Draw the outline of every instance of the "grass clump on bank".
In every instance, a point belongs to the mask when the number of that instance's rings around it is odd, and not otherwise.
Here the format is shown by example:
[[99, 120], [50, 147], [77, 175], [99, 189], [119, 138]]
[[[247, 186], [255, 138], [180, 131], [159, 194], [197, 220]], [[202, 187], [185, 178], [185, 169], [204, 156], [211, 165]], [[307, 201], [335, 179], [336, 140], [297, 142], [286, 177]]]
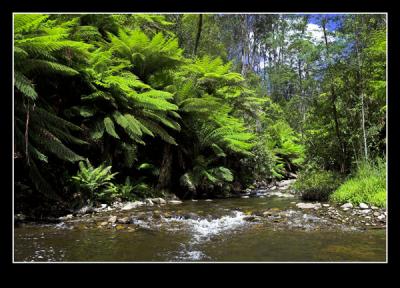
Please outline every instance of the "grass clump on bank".
[[346, 181], [331, 195], [330, 199], [335, 202], [341, 203], [350, 202], [357, 205], [361, 202], [380, 207], [386, 207], [386, 164], [384, 160], [378, 159], [377, 161], [369, 162], [363, 162], [358, 165], [355, 175]]
[[305, 171], [300, 174], [295, 184], [294, 182], [293, 188], [297, 191], [301, 193], [301, 197], [303, 200], [314, 201], [327, 201], [331, 193], [337, 189], [342, 182], [342, 180], [339, 174], [331, 171]]

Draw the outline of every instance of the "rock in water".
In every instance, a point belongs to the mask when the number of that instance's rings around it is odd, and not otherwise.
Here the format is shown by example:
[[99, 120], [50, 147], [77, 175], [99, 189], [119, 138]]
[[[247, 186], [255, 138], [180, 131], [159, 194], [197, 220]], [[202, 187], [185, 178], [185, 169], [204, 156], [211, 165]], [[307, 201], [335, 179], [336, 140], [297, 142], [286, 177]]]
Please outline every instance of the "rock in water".
[[122, 207], [121, 210], [130, 210], [141, 206], [145, 204], [144, 203], [140, 201], [136, 201], [134, 202], [129, 202]]
[[179, 200], [171, 200], [167, 202], [170, 204], [182, 204], [183, 202]]
[[360, 203], [359, 206], [361, 209], [367, 209], [370, 207], [368, 205], [364, 203]]
[[26, 218], [27, 217], [23, 214], [15, 214], [14, 216], [14, 220], [17, 221], [24, 221]]
[[381, 222], [385, 222], [386, 220], [385, 214], [384, 216], [383, 214], [377, 217]]
[[145, 199], [145, 202], [147, 206], [153, 206], [154, 205], [151, 199]]
[[297, 203], [296, 206], [301, 209], [317, 209], [321, 208], [321, 203]]
[[353, 205], [350, 203], [346, 203], [341, 206], [340, 207], [344, 209], [347, 208], [353, 208]]
[[94, 211], [94, 208], [91, 206], [85, 206], [76, 211], [76, 214], [85, 214], [90, 213]]
[[61, 220], [68, 220], [73, 218], [73, 215], [72, 214], [68, 214], [68, 215], [61, 217], [58, 218]]
[[123, 224], [127, 224], [131, 222], [130, 221], [129, 217], [123, 217], [125, 218], [121, 218], [117, 219], [117, 223]]
[[117, 225], [115, 228], [117, 229], [115, 230], [121, 230], [125, 228], [125, 227], [121, 225]]
[[249, 222], [254, 222], [259, 220], [259, 217], [254, 216], [250, 215], [252, 216], [247, 216], [242, 219]]
[[110, 216], [108, 220], [108, 222], [114, 224], [117, 220], [117, 216]]
[[153, 198], [151, 199], [150, 199], [153, 203], [158, 204], [165, 204], [167, 203], [166, 200], [165, 200], [162, 198]]
[[198, 215], [192, 212], [190, 212], [188, 213], [183, 216], [185, 220], [186, 219], [191, 219], [196, 220], [200, 218]]

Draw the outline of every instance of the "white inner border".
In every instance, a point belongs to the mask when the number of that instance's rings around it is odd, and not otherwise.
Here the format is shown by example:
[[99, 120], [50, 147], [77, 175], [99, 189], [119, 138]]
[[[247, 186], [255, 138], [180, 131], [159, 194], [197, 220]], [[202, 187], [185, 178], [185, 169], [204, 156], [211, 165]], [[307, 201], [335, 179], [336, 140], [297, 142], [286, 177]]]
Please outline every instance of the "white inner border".
[[166, 264], [185, 263], [189, 264], [206, 263], [221, 264], [228, 263], [280, 263], [278, 264], [295, 263], [309, 264], [316, 263], [343, 263], [348, 264], [361, 263], [365, 264], [382, 263], [388, 263], [388, 230], [389, 220], [388, 185], [388, 145], [387, 141], [388, 131], [388, 12], [301, 12], [219, 12], [60, 12], [13, 12], [12, 35], [13, 35], [12, 42], [13, 46], [12, 53], [12, 75], [14, 75], [14, 14], [55, 14], [59, 15], [64, 14], [144, 14], [156, 14], [160, 15], [165, 14], [240, 14], [304, 14], [312, 15], [329, 14], [364, 14], [368, 15], [373, 14], [382, 14], [386, 15], [386, 191], [387, 195], [386, 204], [386, 208], [387, 214], [386, 219], [386, 261], [349, 261], [345, 262], [341, 261], [320, 261], [316, 262], [306, 261], [226, 261], [181, 261], [177, 262], [163, 261], [103, 261], [60, 261], [56, 262], [46, 261], [37, 261], [33, 262], [17, 261], [14, 260], [14, 179], [14, 76], [12, 82], [12, 156], [12, 228], [12, 264], [23, 264], [64, 263], [86, 264], [91, 263], [97, 264], [104, 263], [115, 263], [119, 264], [126, 263], [152, 263], [156, 264], [161, 263]]

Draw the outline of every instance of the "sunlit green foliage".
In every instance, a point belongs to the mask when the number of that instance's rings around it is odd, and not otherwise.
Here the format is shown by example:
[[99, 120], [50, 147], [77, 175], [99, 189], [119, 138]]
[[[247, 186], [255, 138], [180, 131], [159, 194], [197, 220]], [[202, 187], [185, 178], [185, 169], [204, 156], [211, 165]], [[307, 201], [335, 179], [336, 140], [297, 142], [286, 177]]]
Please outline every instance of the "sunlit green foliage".
[[327, 201], [332, 193], [337, 189], [342, 182], [341, 176], [337, 173], [330, 171], [305, 171], [300, 174], [295, 184], [294, 182], [293, 188], [300, 194], [302, 199], [312, 201]]
[[74, 144], [88, 144], [72, 134], [72, 131], [82, 131], [80, 127], [62, 118], [55, 111], [39, 93], [38, 86], [42, 85], [41, 80], [48, 77], [55, 78], [54, 82], [61, 81], [62, 77], [71, 77], [79, 74], [78, 70], [80, 63], [84, 62], [90, 45], [68, 39], [69, 30], [74, 21], [66, 22], [61, 25], [55, 25], [54, 21], [50, 21], [48, 15], [32, 14], [27, 15], [18, 14], [14, 15], [14, 67], [15, 105], [15, 149], [17, 154], [23, 155], [26, 160], [29, 177], [38, 191], [54, 198], [59, 198], [40, 170], [40, 165], [37, 161], [49, 164], [49, 156], [53, 155], [61, 160], [73, 162], [83, 160], [81, 156], [65, 145]]
[[386, 165], [385, 161], [381, 159], [378, 159], [374, 162], [363, 162], [359, 164], [354, 176], [349, 179], [345, 182], [331, 195], [331, 199], [336, 202], [341, 203], [351, 202], [356, 205], [362, 202], [381, 207], [386, 207], [386, 200], [387, 196], [386, 187]]
[[[50, 186], [61, 186], [80, 168], [78, 178], [91, 184], [81, 184], [87, 197], [104, 201], [119, 199], [128, 200], [155, 195], [164, 190], [162, 182], [181, 197], [214, 196], [232, 191], [233, 186], [247, 187], [255, 181], [281, 179], [303, 169], [338, 171], [350, 173], [359, 159], [381, 157], [385, 154], [386, 134], [386, 29], [382, 15], [345, 15], [334, 17], [320, 15], [314, 19], [328, 38], [316, 39], [308, 30], [309, 19], [307, 15], [253, 15], [145, 14], [74, 14], [69, 15], [15, 14], [14, 19], [15, 157], [23, 171], [19, 180], [54, 198], [59, 198]], [[325, 200], [337, 183], [336, 172], [321, 172], [306, 176], [302, 174], [297, 182], [303, 182], [303, 198]], [[351, 198], [339, 188], [335, 201], [351, 199], [383, 203], [382, 190], [365, 194], [378, 196], [366, 196], [357, 188], [361, 182], [349, 180]], [[95, 187], [96, 175], [106, 169], [116, 171], [106, 184]], [[88, 158], [94, 166], [78, 166], [77, 162]], [[338, 25], [336, 30], [325, 29], [331, 21]], [[66, 186], [59, 194], [74, 193]], [[54, 177], [64, 169], [63, 177]], [[108, 163], [108, 169], [100, 163]]]
[[117, 173], [111, 173], [111, 166], [106, 166], [104, 163], [97, 167], [92, 166], [90, 162], [87, 160], [79, 162], [79, 169], [76, 175], [72, 177], [73, 182], [76, 184], [80, 192], [84, 194], [84, 197], [90, 200], [90, 201], [109, 202], [116, 196], [118, 190], [112, 181]]

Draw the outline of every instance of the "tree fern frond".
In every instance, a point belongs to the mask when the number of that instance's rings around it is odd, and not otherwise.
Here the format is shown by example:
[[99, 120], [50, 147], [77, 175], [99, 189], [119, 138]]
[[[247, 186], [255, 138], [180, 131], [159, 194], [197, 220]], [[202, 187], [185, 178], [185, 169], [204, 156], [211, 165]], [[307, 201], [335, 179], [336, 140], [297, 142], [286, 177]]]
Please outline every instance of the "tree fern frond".
[[29, 172], [29, 176], [32, 182], [35, 186], [37, 191], [41, 193], [47, 197], [54, 200], [61, 200], [60, 196], [57, 194], [55, 192], [51, 186], [45, 179], [40, 172], [35, 162], [36, 161], [30, 161]]
[[90, 129], [90, 136], [93, 140], [97, 140], [103, 137], [104, 132], [105, 128], [104, 123], [103, 121], [95, 121], [95, 122], [94, 126]]
[[180, 124], [175, 121], [167, 118], [166, 115], [158, 114], [154, 113], [150, 111], [145, 111], [141, 112], [146, 116], [161, 123], [170, 128], [175, 130], [180, 131], [181, 129]]
[[15, 86], [22, 94], [31, 99], [35, 101], [38, 96], [38, 95], [31, 81], [21, 73], [18, 71], [14, 71], [14, 84]]
[[61, 127], [75, 131], [82, 131], [82, 128], [54, 114], [47, 111], [47, 110], [40, 107], [35, 107], [35, 109], [32, 109], [32, 114], [35, 116], [34, 121], [38, 121], [38, 123], [40, 123], [42, 127], [46, 127], [50, 125]]
[[177, 144], [174, 138], [167, 133], [162, 127], [153, 121], [151, 120], [146, 120], [142, 119], [142, 124], [151, 131], [155, 134], [160, 136], [161, 138], [161, 139], [170, 144], [177, 145]]
[[110, 117], [105, 117], [103, 121], [104, 122], [105, 130], [108, 134], [115, 138], [120, 139], [120, 138], [116, 132], [115, 129], [114, 124]]
[[50, 15], [34, 14], [15, 14], [14, 17], [14, 33], [19, 33], [28, 31], [38, 26], [39, 24], [44, 22], [49, 16]]
[[26, 60], [24, 71], [27, 73], [31, 72], [42, 73], [56, 73], [73, 76], [73, 75], [77, 75], [80, 73], [79, 72], [72, 68], [62, 64], [45, 60], [33, 59], [28, 59], [30, 60]]
[[63, 144], [60, 140], [47, 130], [41, 129], [35, 130], [37, 129], [32, 128], [33, 132], [29, 134], [29, 135], [35, 143], [36, 146], [40, 147], [44, 150], [48, 151], [58, 157], [59, 159], [67, 161], [72, 162], [83, 160], [84, 158], [74, 152]]

